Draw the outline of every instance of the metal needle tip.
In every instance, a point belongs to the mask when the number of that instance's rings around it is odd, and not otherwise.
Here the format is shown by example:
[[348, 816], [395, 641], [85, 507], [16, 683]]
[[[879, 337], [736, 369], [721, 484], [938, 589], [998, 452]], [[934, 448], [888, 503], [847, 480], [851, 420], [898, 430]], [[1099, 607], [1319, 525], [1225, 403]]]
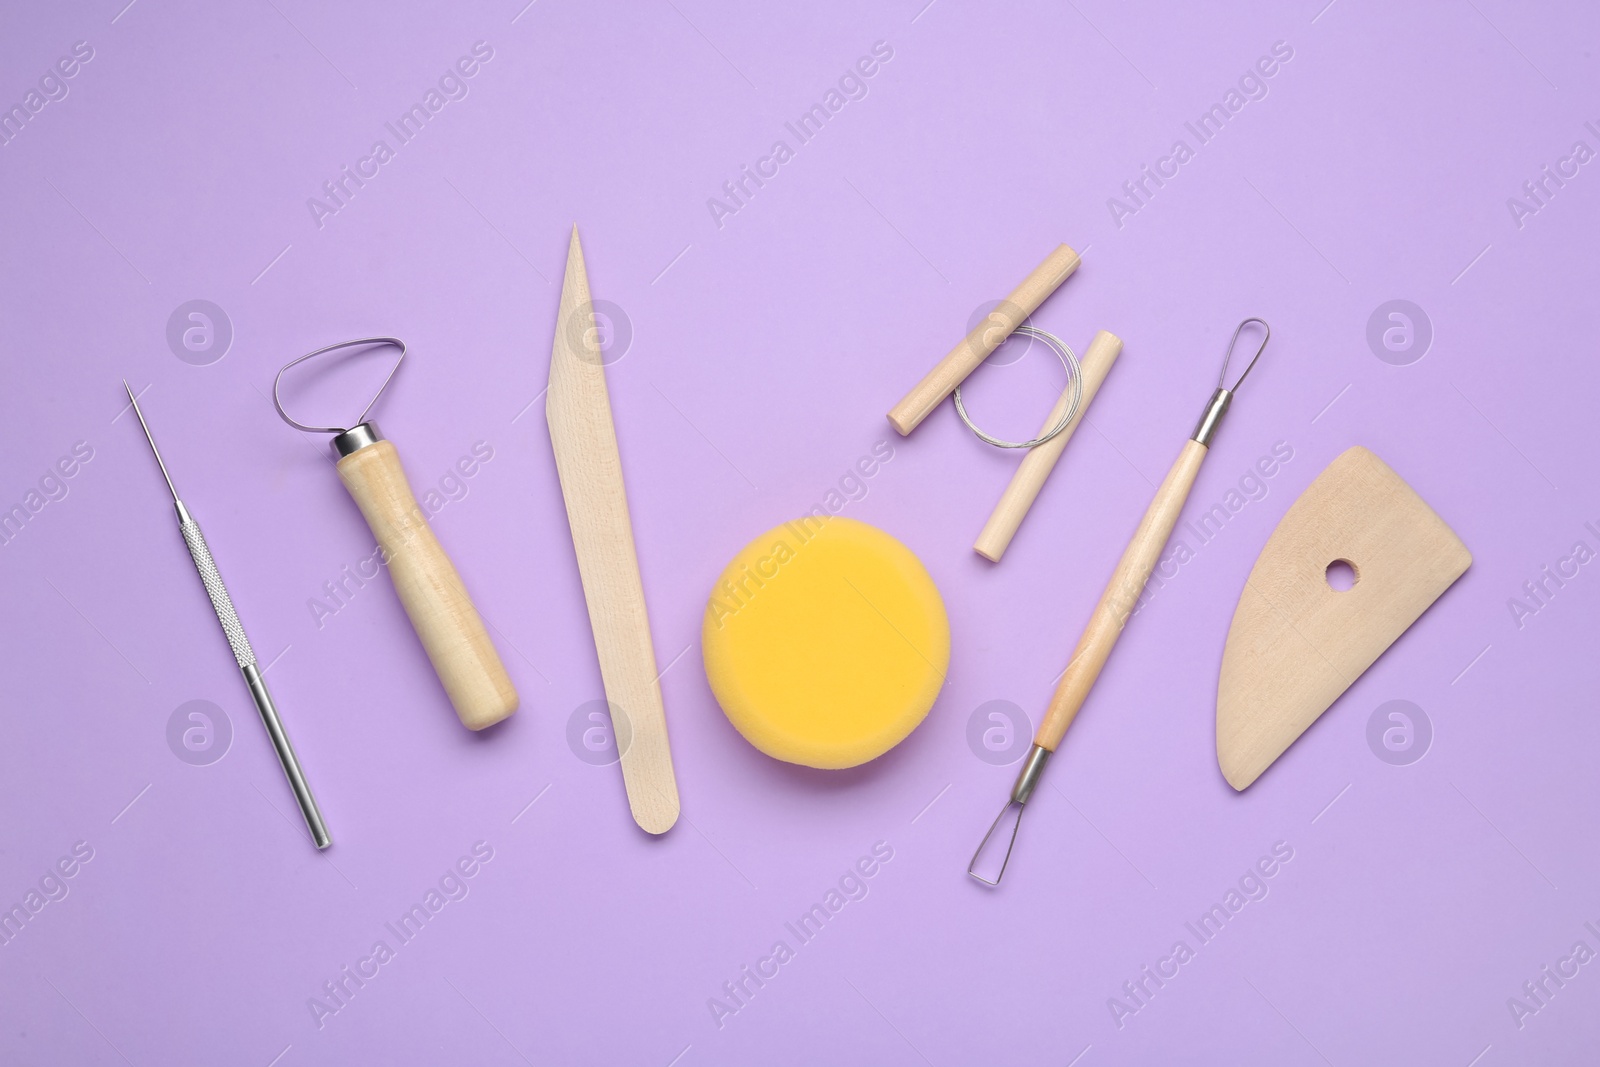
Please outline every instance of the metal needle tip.
[[127, 381], [123, 378], [123, 383], [129, 397], [132, 407], [155, 457], [175, 503], [181, 503], [178, 495], [151, 433], [139, 407], [136, 397]]

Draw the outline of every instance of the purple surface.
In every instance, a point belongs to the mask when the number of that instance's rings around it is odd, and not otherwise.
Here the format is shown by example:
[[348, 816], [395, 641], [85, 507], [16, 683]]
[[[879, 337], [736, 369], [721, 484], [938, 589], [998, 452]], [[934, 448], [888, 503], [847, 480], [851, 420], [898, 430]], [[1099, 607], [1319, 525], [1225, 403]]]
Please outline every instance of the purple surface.
[[[1576, 942], [1600, 951], [1595, 610], [1600, 548], [1593, 268], [1598, 178], [1572, 148], [1600, 149], [1593, 6], [1473, 2], [1196, 5], [896, 3], [800, 5], [473, 3], [427, 13], [277, 0], [230, 5], [116, 0], [0, 13], [0, 104], [18, 103], [81, 40], [94, 52], [2, 146], [0, 507], [41, 505], [3, 544], [0, 904], [47, 900], [0, 945], [0, 1061], [22, 1064], [1013, 1063], [1578, 1064], [1600, 1046], [1600, 965], [1571, 958]], [[820, 502], [880, 440], [895, 452], [843, 509], [904, 539], [935, 575], [953, 622], [950, 682], [926, 723], [885, 759], [845, 774], [805, 773], [757, 754], [720, 715], [700, 669], [697, 632], [710, 580], [747, 538]], [[1243, 576], [1286, 506], [1339, 451], [1360, 442], [1387, 459], [1459, 533], [1476, 557], [1471, 570], [1245, 795], [1216, 770], [1212, 714], [1221, 646]], [[609, 377], [682, 793], [683, 820], [661, 841], [632, 827], [616, 769], [579, 759], [568, 722], [602, 691], [540, 404], [567, 230], [581, 225], [595, 295], [623, 309], [633, 336]], [[375, 413], [418, 487], [442, 487], [435, 526], [493, 627], [524, 709], [484, 737], [456, 723], [385, 578], [357, 588], [331, 617], [310, 604], [373, 548], [318, 439], [285, 428], [268, 402], [276, 367], [313, 347], [372, 332], [403, 335], [413, 354]], [[1293, 455], [1153, 597], [1133, 623], [1033, 803], [1007, 884], [987, 892], [962, 871], [1014, 775], [967, 742], [978, 708], [1008, 700], [1035, 722], [1106, 575], [1207, 396], [1228, 331], [1254, 313], [1276, 330], [1199, 479], [1186, 518], [1217, 505], [1278, 442]], [[975, 443], [947, 406], [902, 441], [882, 413], [1058, 240], [1085, 251], [1084, 267], [1035, 317], [1081, 348], [1097, 327], [1123, 335], [1127, 349], [1002, 566], [969, 548], [1016, 458]], [[203, 523], [336, 837], [325, 857], [313, 852], [172, 523], [164, 488], [119, 389], [136, 387], [183, 496]], [[971, 407], [997, 433], [1033, 430], [1061, 373], [1037, 352], [973, 379]], [[223, 359], [192, 366], [168, 346], [168, 317], [195, 298], [224, 308], [234, 337]], [[1368, 345], [1368, 319], [1395, 298], [1423, 308], [1433, 339], [1423, 359], [1395, 366]], [[189, 700], [214, 702], [233, 726], [224, 758], [198, 766], [175, 757], [167, 722]], [[1368, 743], [1369, 718], [1389, 700], [1412, 701], [1432, 725], [1425, 759], [1395, 766]], [[408, 144], [386, 130], [480, 40], [494, 53]], [[1209, 944], [1187, 929], [1281, 841], [1294, 854]], [[893, 53], [807, 144], [786, 129], [878, 42]], [[387, 929], [478, 844], [493, 854], [410, 942]], [[893, 855], [810, 942], [787, 929], [875, 847]], [[1187, 129], [1278, 43], [1292, 52], [1210, 142]], [[321, 226], [306, 202], [381, 139], [394, 154]], [[793, 155], [731, 215], [706, 204], [781, 139]], [[1140, 204], [1121, 191], [1182, 138], [1194, 154]], [[793, 956], [739, 1005], [723, 990], [782, 941]], [[383, 940], [393, 956], [339, 1005], [323, 991]], [[1124, 991], [1183, 940], [1193, 955], [1142, 1004]], [[493, 459], [450, 481], [478, 441]], [[78, 446], [71, 479], [40, 481]]]

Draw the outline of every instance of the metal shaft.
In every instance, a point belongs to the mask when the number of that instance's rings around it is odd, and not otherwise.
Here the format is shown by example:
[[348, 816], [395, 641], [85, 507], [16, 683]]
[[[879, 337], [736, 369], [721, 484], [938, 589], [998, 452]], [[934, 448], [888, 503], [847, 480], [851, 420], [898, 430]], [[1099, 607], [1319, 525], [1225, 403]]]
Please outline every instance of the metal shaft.
[[264, 679], [254, 664], [241, 669], [263, 723], [276, 752], [314, 842], [319, 850], [329, 847], [331, 840], [316, 801], [304, 776], [294, 749], [282, 724]]
[[124, 381], [133, 408], [172, 494], [180, 531], [281, 764], [315, 845], [320, 850], [329, 847], [331, 840], [320, 812], [257, 664], [256, 658], [199, 525], [179, 498], [133, 393]]

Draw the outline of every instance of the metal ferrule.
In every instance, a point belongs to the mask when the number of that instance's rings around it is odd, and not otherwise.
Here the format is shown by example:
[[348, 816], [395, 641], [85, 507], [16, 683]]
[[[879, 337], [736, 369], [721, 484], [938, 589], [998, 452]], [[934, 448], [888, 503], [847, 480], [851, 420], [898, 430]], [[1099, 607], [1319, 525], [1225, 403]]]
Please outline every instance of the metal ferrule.
[[362, 423], [335, 436], [332, 440], [333, 449], [342, 458], [385, 439], [374, 421]]
[[1196, 443], [1209, 447], [1215, 433], [1230, 405], [1234, 393], [1226, 389], [1218, 388], [1209, 401], [1191, 437]]
[[1036, 743], [1031, 749], [1024, 763], [1011, 793], [1010, 801], [1020, 805], [1025, 804], [1036, 787], [1052, 751]]

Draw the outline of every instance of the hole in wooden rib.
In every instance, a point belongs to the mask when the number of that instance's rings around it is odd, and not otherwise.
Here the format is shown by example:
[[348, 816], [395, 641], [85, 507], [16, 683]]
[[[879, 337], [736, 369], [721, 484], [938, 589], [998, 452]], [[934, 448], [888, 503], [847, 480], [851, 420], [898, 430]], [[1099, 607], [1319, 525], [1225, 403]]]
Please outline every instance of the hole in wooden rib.
[[1325, 579], [1328, 585], [1336, 591], [1342, 592], [1351, 589], [1359, 580], [1359, 571], [1350, 561], [1342, 559], [1336, 559], [1328, 565], [1325, 572]]

